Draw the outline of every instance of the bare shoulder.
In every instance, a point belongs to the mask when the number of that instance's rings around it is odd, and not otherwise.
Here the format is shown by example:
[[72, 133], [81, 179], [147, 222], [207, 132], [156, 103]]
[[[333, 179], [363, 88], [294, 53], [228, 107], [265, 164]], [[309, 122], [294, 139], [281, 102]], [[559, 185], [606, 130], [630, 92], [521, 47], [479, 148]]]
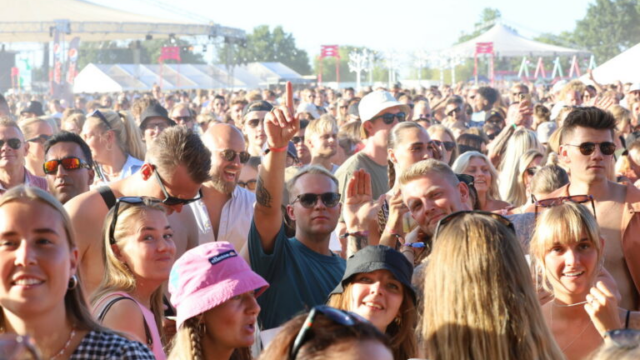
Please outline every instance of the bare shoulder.
[[116, 331], [122, 332], [131, 336], [132, 340], [136, 340], [146, 344], [145, 337], [146, 332], [144, 325], [144, 316], [138, 304], [134, 301], [130, 299], [117, 301], [115, 304], [113, 304], [105, 316], [102, 324], [107, 327]]
[[73, 222], [75, 217], [88, 218], [107, 213], [108, 209], [101, 195], [96, 190], [92, 190], [79, 195], [68, 201], [64, 206]]

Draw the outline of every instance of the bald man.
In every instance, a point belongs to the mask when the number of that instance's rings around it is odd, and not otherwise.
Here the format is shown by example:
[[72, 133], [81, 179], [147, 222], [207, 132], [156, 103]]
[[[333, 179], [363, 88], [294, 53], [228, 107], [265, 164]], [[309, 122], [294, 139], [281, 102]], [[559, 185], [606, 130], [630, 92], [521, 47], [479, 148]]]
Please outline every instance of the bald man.
[[203, 184], [202, 189], [203, 196], [201, 201], [190, 204], [197, 218], [200, 232], [200, 244], [215, 241], [229, 241], [239, 252], [246, 243], [253, 214], [253, 206], [255, 202], [255, 195], [249, 191], [237, 185], [241, 169], [251, 156], [245, 150], [245, 140], [240, 130], [230, 124], [218, 123], [209, 127], [202, 137], [204, 144], [211, 152], [211, 180]]

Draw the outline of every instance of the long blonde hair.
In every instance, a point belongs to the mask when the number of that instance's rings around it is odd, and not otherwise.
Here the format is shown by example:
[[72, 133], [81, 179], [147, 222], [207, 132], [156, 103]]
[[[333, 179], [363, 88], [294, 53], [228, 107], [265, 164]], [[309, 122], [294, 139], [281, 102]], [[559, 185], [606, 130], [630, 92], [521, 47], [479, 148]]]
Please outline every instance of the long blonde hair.
[[[388, 325], [385, 333], [389, 339], [394, 359], [398, 360], [402, 360], [415, 357], [417, 354], [417, 343], [415, 333], [417, 322], [417, 311], [412, 299], [412, 296], [407, 288], [403, 284], [403, 299], [399, 310], [400, 316], [399, 321], [393, 321]], [[328, 300], [327, 305], [341, 310], [352, 311], [351, 306], [352, 302], [351, 289], [353, 282], [346, 284], [342, 293], [332, 294]]]
[[426, 270], [424, 285], [422, 332], [428, 357], [433, 360], [450, 359], [462, 360], [473, 359], [511, 360], [558, 359], [564, 358], [543, 318], [523, 251], [514, 233], [503, 224], [487, 215], [469, 213], [456, 216], [441, 230], [435, 242]]
[[[70, 251], [76, 248], [75, 233], [70, 218], [61, 203], [50, 194], [40, 188], [20, 185], [7, 191], [0, 199], [0, 207], [13, 202], [25, 202], [36, 203], [53, 208], [57, 212], [61, 215], [62, 221]], [[78, 330], [99, 331], [108, 331], [95, 322], [87, 306], [82, 289], [80, 275], [77, 273], [78, 284], [73, 288], [67, 290], [64, 299], [67, 318]], [[0, 310], [0, 324], [4, 324], [4, 313]], [[62, 324], [51, 324], [53, 326]]]
[[602, 245], [600, 240], [601, 234], [596, 220], [587, 208], [583, 205], [572, 202], [565, 202], [565, 203], [548, 209], [538, 216], [537, 225], [533, 233], [531, 241], [529, 245], [529, 252], [531, 256], [533, 276], [537, 283], [536, 285], [550, 292], [554, 291], [553, 290], [548, 280], [545, 268], [545, 256], [550, 249], [556, 244], [566, 245], [580, 242], [581, 238], [586, 234], [586, 238], [591, 242], [598, 253], [598, 262], [600, 265], [604, 261]]
[[[98, 122], [104, 131], [112, 130], [116, 136], [116, 143], [123, 152], [141, 160], [145, 160], [145, 148], [140, 131], [132, 117], [127, 112], [117, 112], [104, 109], [98, 110], [103, 114], [109, 125], [109, 129], [103, 121]], [[98, 117], [93, 115], [93, 118], [101, 119]]]
[[[115, 211], [116, 207], [113, 207], [109, 212], [106, 217], [103, 228], [102, 249], [102, 257], [105, 269], [103, 278], [99, 286], [92, 295], [90, 299], [91, 304], [95, 305], [101, 298], [110, 293], [120, 291], [130, 294], [134, 292], [137, 286], [136, 280], [134, 275], [125, 263], [119, 260], [112, 248], [109, 236], [109, 230], [113, 217], [116, 216]], [[136, 219], [143, 217], [146, 212], [153, 211], [159, 211], [166, 215], [166, 209], [161, 205], [146, 202], [142, 204], [131, 205], [123, 203], [119, 206], [116, 225], [113, 235], [117, 245], [118, 240], [131, 234], [131, 223]], [[153, 314], [158, 331], [164, 343], [164, 338], [162, 326], [162, 318], [163, 308], [162, 303], [163, 287], [161, 286], [151, 294], [150, 310]]]
[[[531, 149], [524, 152], [517, 160], [512, 171], [503, 168], [503, 173], [500, 174], [500, 192], [504, 200], [516, 206], [523, 206], [527, 201], [526, 187], [524, 181], [524, 174], [529, 164], [538, 157], [543, 157], [543, 154], [537, 149]], [[504, 176], [504, 173], [508, 173], [510, 177]]]
[[491, 182], [489, 185], [488, 198], [494, 200], [500, 200], [500, 195], [498, 187], [498, 173], [493, 165], [486, 155], [476, 151], [468, 151], [459, 156], [453, 164], [451, 169], [456, 173], [461, 174], [465, 172], [471, 160], [475, 158], [479, 158], [483, 160], [486, 164], [489, 170], [491, 177]]

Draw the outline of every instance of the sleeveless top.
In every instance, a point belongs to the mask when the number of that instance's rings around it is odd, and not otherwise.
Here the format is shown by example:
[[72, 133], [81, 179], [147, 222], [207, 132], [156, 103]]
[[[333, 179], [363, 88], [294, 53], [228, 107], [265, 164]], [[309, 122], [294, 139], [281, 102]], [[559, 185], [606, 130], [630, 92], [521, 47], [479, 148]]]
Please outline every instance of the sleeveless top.
[[92, 310], [93, 314], [97, 318], [104, 318], [108, 309], [109, 303], [119, 298], [123, 297], [134, 301], [138, 306], [144, 317], [146, 330], [148, 330], [148, 334], [151, 338], [146, 340], [151, 340], [152, 342], [151, 350], [155, 356], [157, 360], [166, 360], [166, 355], [164, 351], [153, 313], [143, 305], [128, 294], [124, 292], [114, 292], [109, 294], [108, 294], [97, 301]]

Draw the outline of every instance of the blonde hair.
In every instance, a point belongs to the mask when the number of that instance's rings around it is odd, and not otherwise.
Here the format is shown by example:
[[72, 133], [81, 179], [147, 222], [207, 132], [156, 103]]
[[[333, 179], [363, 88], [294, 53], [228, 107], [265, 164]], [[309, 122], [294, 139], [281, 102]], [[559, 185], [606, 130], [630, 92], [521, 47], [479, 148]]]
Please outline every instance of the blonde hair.
[[[385, 334], [389, 339], [394, 359], [408, 359], [417, 356], [417, 343], [415, 333], [417, 322], [417, 311], [412, 299], [412, 297], [408, 289], [403, 284], [403, 298], [399, 309], [400, 319], [397, 323], [394, 319], [387, 327]], [[352, 302], [351, 289], [353, 285], [353, 280], [346, 284], [342, 293], [332, 294], [329, 298], [327, 305], [341, 310], [352, 311], [351, 306]]]
[[[52, 195], [39, 188], [22, 185], [20, 185], [7, 191], [0, 199], [0, 207], [10, 203], [19, 202], [37, 203], [51, 208], [60, 214], [67, 241], [70, 251], [76, 248], [75, 234], [73, 226], [69, 217], [66, 211], [60, 202]], [[67, 290], [64, 299], [67, 318], [78, 330], [99, 331], [109, 331], [104, 328], [95, 322], [89, 310], [82, 290], [80, 274], [76, 273], [78, 284], [73, 288]], [[0, 310], [0, 324], [4, 324], [4, 312]], [[53, 326], [62, 324], [52, 324]]]
[[35, 118], [28, 118], [20, 120], [18, 124], [22, 132], [26, 139], [30, 139], [36, 135], [33, 131], [36, 125], [40, 123], [47, 124], [51, 129], [54, 135], [57, 131], [57, 126], [52, 125], [52, 122], [37, 117]]
[[131, 116], [124, 112], [118, 112], [102, 109], [100, 111], [109, 125], [108, 128], [106, 125], [97, 115], [86, 119], [93, 118], [100, 120], [98, 123], [104, 131], [113, 131], [116, 136], [116, 143], [121, 150], [126, 154], [128, 154], [138, 159], [145, 159], [145, 148], [141, 136], [140, 131]]
[[526, 194], [524, 186], [516, 186], [522, 183], [521, 176], [531, 159], [525, 165], [523, 170], [519, 164], [523, 162], [524, 154], [531, 150], [536, 150], [540, 155], [545, 151], [539, 142], [536, 135], [533, 131], [525, 129], [520, 129], [516, 131], [508, 142], [504, 157], [499, 167], [499, 178], [498, 180], [500, 193], [502, 200], [506, 201], [516, 206], [522, 206], [526, 201]]
[[328, 114], [324, 114], [316, 120], [308, 122], [310, 123], [306, 128], [305, 137], [308, 138], [315, 136], [319, 136], [325, 133], [331, 133], [337, 135], [339, 130], [336, 121], [334, 117]]
[[586, 232], [587, 239], [591, 242], [598, 252], [598, 264], [604, 260], [602, 246], [600, 240], [601, 236], [599, 228], [595, 218], [584, 205], [568, 201], [563, 204], [548, 209], [540, 214], [529, 245], [529, 253], [531, 257], [533, 273], [537, 283], [536, 285], [550, 292], [554, 291], [549, 283], [545, 269], [545, 256], [550, 249], [556, 244], [566, 245], [580, 242]]
[[68, 123], [74, 124], [78, 129], [82, 129], [83, 126], [86, 119], [85, 115], [81, 113], [76, 113], [72, 114], [68, 117], [62, 120], [61, 128], [62, 127]]
[[483, 359], [502, 360], [565, 359], [545, 323], [521, 245], [513, 232], [500, 222], [486, 215], [468, 213], [456, 216], [441, 231], [435, 242], [426, 270], [424, 282], [423, 316], [421, 329], [428, 357], [433, 360], [450, 359]]
[[[154, 211], [159, 211], [166, 215], [166, 210], [162, 205], [146, 202], [143, 204], [138, 204], [132, 205], [125, 203], [120, 204], [118, 208], [118, 214], [115, 213], [116, 207], [111, 208], [105, 219], [102, 232], [102, 258], [105, 268], [103, 278], [99, 286], [91, 296], [90, 301], [92, 305], [106, 295], [113, 292], [120, 291], [130, 294], [134, 292], [137, 286], [136, 280], [134, 275], [129, 268], [127, 264], [119, 260], [114, 251], [112, 245], [117, 245], [120, 239], [132, 234], [131, 222], [144, 216], [147, 212]], [[149, 310], [153, 313], [158, 331], [164, 343], [164, 337], [162, 327], [162, 318], [163, 308], [162, 303], [163, 287], [161, 286], [151, 294], [151, 305]], [[116, 215], [117, 221], [113, 234], [114, 244], [112, 244], [109, 234], [111, 222]]]
[[453, 185], [457, 185], [460, 182], [454, 172], [448, 165], [441, 161], [433, 159], [427, 159], [418, 162], [410, 167], [402, 173], [399, 179], [401, 185], [406, 185], [410, 182], [432, 174], [437, 174], [444, 178]]
[[491, 177], [491, 182], [489, 185], [488, 198], [494, 200], [500, 199], [500, 196], [498, 186], [498, 175], [497, 171], [487, 156], [483, 154], [476, 151], [469, 151], [464, 153], [457, 158], [452, 167], [452, 170], [456, 173], [460, 174], [465, 173], [468, 166], [471, 160], [475, 158], [479, 158], [483, 160], [486, 164], [489, 170]]

